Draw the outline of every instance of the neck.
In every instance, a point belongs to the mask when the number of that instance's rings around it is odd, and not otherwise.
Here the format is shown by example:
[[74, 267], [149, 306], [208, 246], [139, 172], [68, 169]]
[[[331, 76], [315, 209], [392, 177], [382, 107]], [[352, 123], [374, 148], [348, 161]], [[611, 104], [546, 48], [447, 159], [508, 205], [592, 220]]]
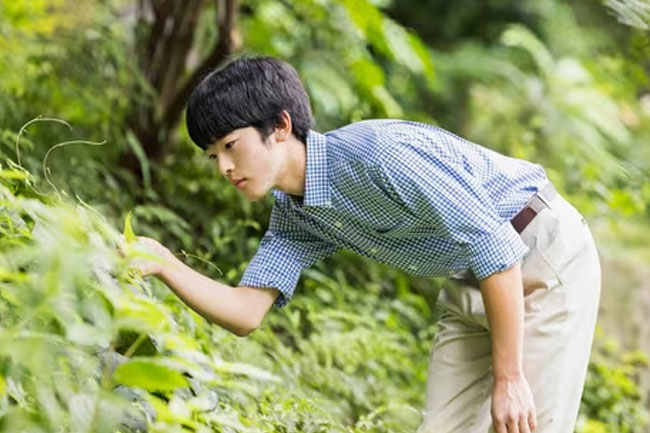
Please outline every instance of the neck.
[[296, 137], [291, 134], [285, 143], [284, 149], [285, 153], [284, 164], [277, 181], [277, 188], [285, 193], [297, 196], [304, 196], [306, 165], [306, 145], [299, 141]]

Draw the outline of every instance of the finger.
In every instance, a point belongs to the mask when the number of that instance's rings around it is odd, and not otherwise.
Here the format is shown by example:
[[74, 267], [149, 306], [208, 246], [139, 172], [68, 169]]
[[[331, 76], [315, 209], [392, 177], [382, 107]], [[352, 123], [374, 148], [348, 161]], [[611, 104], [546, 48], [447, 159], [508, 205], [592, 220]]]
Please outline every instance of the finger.
[[537, 428], [537, 424], [536, 411], [532, 409], [529, 414], [527, 421], [531, 432], [532, 432]]
[[510, 418], [507, 423], [507, 432], [510, 433], [520, 433], [519, 428], [519, 422], [517, 418]]
[[522, 416], [519, 421], [519, 432], [522, 433], [531, 433], [531, 431], [529, 427], [528, 418], [527, 416]]
[[496, 433], [508, 433], [508, 431], [504, 422], [498, 421], [494, 421], [493, 424], [494, 429]]

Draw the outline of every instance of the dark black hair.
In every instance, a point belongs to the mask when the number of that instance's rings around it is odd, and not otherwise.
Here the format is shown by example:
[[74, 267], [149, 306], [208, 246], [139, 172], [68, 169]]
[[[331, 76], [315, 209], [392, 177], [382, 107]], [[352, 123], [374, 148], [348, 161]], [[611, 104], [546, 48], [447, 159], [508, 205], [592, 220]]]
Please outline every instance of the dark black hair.
[[187, 129], [192, 140], [204, 150], [215, 141], [224, 137], [235, 129], [251, 126], [258, 130], [263, 139], [269, 136], [275, 127], [281, 123], [281, 113], [284, 109], [290, 114], [292, 122], [292, 132], [301, 142], [305, 143], [309, 130], [314, 126], [308, 97], [296, 71], [291, 65], [279, 59], [265, 56], [247, 56], [232, 60], [224, 66], [213, 71], [206, 76], [191, 94], [186, 113]]

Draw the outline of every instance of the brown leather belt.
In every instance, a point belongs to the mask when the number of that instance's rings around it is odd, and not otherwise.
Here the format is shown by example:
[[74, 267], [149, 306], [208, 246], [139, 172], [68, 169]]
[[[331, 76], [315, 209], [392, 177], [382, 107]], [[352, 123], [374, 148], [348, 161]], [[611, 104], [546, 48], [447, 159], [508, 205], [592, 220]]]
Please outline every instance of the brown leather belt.
[[550, 181], [529, 200], [521, 211], [511, 219], [511, 223], [517, 232], [521, 233], [537, 214], [541, 212], [544, 207], [550, 207], [549, 203], [553, 200], [558, 193], [553, 185]]

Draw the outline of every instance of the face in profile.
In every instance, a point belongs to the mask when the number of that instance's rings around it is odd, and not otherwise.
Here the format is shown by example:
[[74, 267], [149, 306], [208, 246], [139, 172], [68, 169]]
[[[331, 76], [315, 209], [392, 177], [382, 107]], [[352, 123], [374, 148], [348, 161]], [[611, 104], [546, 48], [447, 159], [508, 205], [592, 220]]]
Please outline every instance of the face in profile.
[[262, 140], [260, 133], [253, 127], [246, 127], [234, 130], [222, 138], [216, 141], [206, 148], [206, 153], [209, 158], [217, 162], [219, 172], [226, 178], [251, 201], [256, 201], [262, 198], [275, 186], [282, 160], [274, 139], [274, 134], [270, 135], [266, 140]]

